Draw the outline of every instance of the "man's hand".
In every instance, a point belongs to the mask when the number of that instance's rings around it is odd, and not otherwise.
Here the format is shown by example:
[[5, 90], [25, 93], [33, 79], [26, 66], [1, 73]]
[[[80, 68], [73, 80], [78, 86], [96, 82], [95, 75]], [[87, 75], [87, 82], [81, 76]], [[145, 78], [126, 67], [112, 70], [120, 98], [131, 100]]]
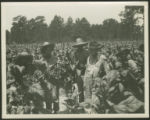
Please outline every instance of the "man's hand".
[[74, 71], [76, 66], [73, 64], [74, 65], [70, 64], [71, 69]]
[[111, 108], [114, 104], [115, 103], [110, 102], [112, 101], [106, 100], [106, 101]]

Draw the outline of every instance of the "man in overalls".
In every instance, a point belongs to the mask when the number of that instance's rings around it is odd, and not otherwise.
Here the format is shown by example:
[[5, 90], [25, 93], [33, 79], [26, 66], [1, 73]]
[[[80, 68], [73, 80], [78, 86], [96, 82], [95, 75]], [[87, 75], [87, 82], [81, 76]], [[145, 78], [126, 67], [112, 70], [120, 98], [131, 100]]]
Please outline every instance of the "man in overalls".
[[75, 43], [72, 47], [76, 50], [72, 52], [73, 64], [71, 65], [72, 71], [73, 69], [76, 75], [76, 82], [78, 87], [79, 97], [79, 102], [83, 102], [84, 100], [84, 95], [83, 84], [83, 80], [82, 76], [84, 75], [85, 71], [85, 67], [87, 60], [88, 55], [88, 51], [83, 48], [89, 43], [83, 41], [81, 38], [77, 38], [76, 41], [76, 45]]

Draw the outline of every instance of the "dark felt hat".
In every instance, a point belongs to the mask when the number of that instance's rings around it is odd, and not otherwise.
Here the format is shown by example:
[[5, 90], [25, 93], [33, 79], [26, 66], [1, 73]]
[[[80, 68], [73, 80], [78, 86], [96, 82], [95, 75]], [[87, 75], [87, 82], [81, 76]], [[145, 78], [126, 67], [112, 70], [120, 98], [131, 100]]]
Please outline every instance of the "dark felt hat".
[[21, 53], [17, 56], [15, 60], [15, 64], [22, 66], [23, 65], [31, 64], [33, 60], [33, 56], [31, 55], [27, 52], [23, 52]]
[[89, 43], [89, 49], [92, 50], [98, 50], [102, 48], [103, 46], [97, 42], [95, 41], [93, 41]]

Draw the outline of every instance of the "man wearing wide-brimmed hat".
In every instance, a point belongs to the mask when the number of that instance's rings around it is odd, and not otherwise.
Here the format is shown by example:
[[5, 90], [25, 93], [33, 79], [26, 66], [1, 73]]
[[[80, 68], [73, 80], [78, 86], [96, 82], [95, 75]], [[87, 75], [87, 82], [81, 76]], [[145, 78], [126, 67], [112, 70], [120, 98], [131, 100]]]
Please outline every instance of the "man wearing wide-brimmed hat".
[[44, 42], [42, 46], [41, 45], [41, 50], [42, 58], [43, 60], [48, 62], [48, 63], [53, 61], [51, 60], [55, 57], [52, 57], [52, 53], [54, 49], [55, 45], [51, 43], [47, 42]]
[[79, 97], [79, 102], [83, 102], [84, 101], [83, 86], [83, 81], [81, 76], [83, 76], [85, 71], [85, 67], [88, 55], [88, 51], [83, 48], [89, 43], [85, 42], [82, 38], [77, 38], [76, 41], [72, 47], [76, 50], [73, 52], [72, 51], [73, 64], [71, 66], [74, 71], [75, 71], [77, 79], [76, 77], [77, 82], [76, 80], [78, 86], [79, 94], [80, 92]]
[[[57, 59], [56, 56], [54, 56], [53, 52], [55, 48], [55, 44], [47, 42], [44, 42], [40, 49], [41, 54], [42, 58], [39, 60], [35, 60], [34, 63], [38, 70], [39, 69], [41, 70], [45, 77], [45, 82], [44, 80], [45, 87], [43, 88], [45, 91], [45, 99], [46, 109], [52, 112], [55, 112], [58, 110], [55, 111], [54, 108], [56, 108], [57, 104], [56, 102], [58, 98], [57, 91], [57, 86], [50, 81], [53, 81], [49, 78], [45, 76], [50, 76], [47, 74], [50, 74], [49, 70], [57, 63]], [[53, 105], [53, 109], [52, 107]]]
[[93, 95], [95, 96], [94, 94], [95, 90], [93, 92], [93, 88], [94, 90], [95, 88], [94, 84], [100, 81], [101, 81], [102, 77], [106, 74], [107, 68], [105, 67], [106, 61], [106, 57], [102, 54], [99, 55], [98, 53], [99, 49], [103, 48], [101, 47], [104, 47], [95, 41], [91, 41], [93, 42], [90, 42], [88, 47], [89, 53], [89, 57], [88, 55], [87, 61], [86, 68], [84, 76], [84, 89], [85, 87], [84, 95], [85, 101], [91, 99], [93, 99]]
[[77, 38], [75, 43], [72, 47], [75, 49], [74, 54], [74, 59], [76, 62], [78, 66], [76, 67], [80, 68], [81, 67], [82, 69], [82, 64], [83, 66], [86, 62], [88, 55], [88, 51], [83, 48], [87, 45], [88, 45], [88, 43], [82, 40], [84, 39], [80, 38]]
[[[42, 58], [41, 62], [45, 64], [46, 66], [47, 71], [49, 69], [56, 64], [57, 60], [56, 56], [53, 55], [53, 52], [55, 48], [55, 44], [47, 42], [44, 42], [42, 46], [41, 45], [41, 50]], [[57, 110], [55, 111], [54, 109], [56, 108], [57, 104], [56, 102], [58, 98], [57, 91], [57, 85], [54, 84], [50, 82], [48, 82], [50, 80], [47, 80], [46, 84], [47, 82], [47, 86], [49, 90], [49, 93], [47, 90], [46, 94], [45, 98], [46, 96], [46, 105], [47, 109], [53, 110], [53, 112], [56, 112]], [[53, 109], [52, 107], [53, 105]]]

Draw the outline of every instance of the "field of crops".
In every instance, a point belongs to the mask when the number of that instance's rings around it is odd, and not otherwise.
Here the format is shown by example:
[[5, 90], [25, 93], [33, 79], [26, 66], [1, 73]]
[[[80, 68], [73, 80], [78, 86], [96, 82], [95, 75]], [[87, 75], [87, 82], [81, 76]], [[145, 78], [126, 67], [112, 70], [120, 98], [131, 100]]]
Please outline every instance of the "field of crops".
[[[143, 49], [140, 45], [144, 43], [137, 41], [117, 41], [113, 42], [107, 41], [103, 42], [103, 41], [98, 43], [104, 46], [99, 52], [99, 54], [103, 54], [106, 58], [106, 64], [109, 69], [102, 77], [96, 79], [100, 79], [100, 81], [96, 83], [96, 88], [91, 88], [97, 90], [97, 94], [94, 93], [93, 100], [85, 100], [83, 103], [79, 102], [79, 95], [78, 86], [76, 82], [77, 77], [76, 72], [72, 71], [71, 66], [76, 63], [73, 63], [70, 55], [73, 50], [71, 46], [75, 43], [59, 43], [55, 44], [54, 54], [57, 59], [56, 64], [53, 69], [48, 69], [47, 66], [42, 66], [41, 63], [35, 62], [42, 59], [42, 56], [40, 50], [42, 44], [15, 44], [7, 45], [7, 52], [6, 56], [7, 64], [7, 113], [10, 114], [59, 114], [63, 113], [68, 114], [73, 113], [77, 114], [86, 113], [88, 114], [93, 113], [99, 114], [106, 113], [144, 113], [144, 53]], [[31, 64], [26, 66], [20, 65], [15, 62], [18, 55], [24, 51], [30, 53], [28, 54], [34, 57]], [[52, 88], [56, 88], [56, 92], [52, 92]], [[84, 48], [88, 51], [88, 46]], [[82, 77], [84, 78], [84, 74]]]

